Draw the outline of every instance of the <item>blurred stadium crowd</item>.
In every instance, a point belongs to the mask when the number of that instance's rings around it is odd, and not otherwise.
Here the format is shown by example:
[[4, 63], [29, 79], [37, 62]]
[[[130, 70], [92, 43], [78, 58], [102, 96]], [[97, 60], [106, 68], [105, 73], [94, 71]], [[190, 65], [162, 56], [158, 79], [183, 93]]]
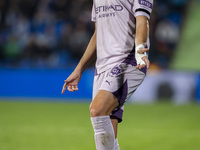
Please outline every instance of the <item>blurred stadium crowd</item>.
[[[12, 0], [0, 0], [0, 67], [15, 68], [66, 68], [73, 67], [83, 54], [92, 34], [94, 30], [94, 25], [91, 21], [92, 0]], [[151, 43], [150, 60], [155, 68], [168, 68], [178, 41], [179, 42], [181, 31], [189, 1], [187, 0], [156, 0], [154, 3], [154, 10], [153, 10], [150, 24], [151, 28], [150, 33]]]

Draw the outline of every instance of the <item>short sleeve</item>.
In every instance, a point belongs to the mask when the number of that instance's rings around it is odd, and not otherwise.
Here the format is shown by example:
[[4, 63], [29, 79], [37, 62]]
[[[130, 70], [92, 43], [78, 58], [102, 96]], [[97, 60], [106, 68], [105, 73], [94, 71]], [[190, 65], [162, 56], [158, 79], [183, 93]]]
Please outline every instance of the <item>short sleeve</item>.
[[95, 5], [96, 4], [93, 4], [91, 17], [91, 21], [96, 22], [96, 12], [95, 9], [96, 11]]
[[134, 4], [133, 9], [135, 15], [134, 15], [135, 17], [140, 16], [142, 15], [148, 17], [146, 18], [150, 19], [150, 15], [152, 11], [153, 5], [153, 0], [134, 0]]

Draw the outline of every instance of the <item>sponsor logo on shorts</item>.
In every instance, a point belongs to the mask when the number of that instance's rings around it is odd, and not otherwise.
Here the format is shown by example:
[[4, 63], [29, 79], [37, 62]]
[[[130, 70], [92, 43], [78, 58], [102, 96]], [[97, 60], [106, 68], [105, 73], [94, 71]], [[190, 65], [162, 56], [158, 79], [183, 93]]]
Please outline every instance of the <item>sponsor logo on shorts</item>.
[[153, 5], [152, 3], [147, 0], [139, 0], [139, 4], [150, 8], [152, 9]]
[[120, 66], [118, 66], [114, 67], [111, 71], [111, 76], [117, 76], [121, 73], [122, 69], [121, 70]]
[[106, 82], [110, 85], [112, 81], [109, 82], [107, 79]]

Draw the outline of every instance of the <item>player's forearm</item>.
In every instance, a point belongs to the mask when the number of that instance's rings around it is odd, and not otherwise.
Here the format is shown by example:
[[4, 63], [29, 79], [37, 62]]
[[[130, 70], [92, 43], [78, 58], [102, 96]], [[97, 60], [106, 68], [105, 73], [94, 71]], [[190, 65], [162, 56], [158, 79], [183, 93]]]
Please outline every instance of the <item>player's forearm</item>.
[[136, 17], [136, 34], [135, 43], [137, 47], [139, 45], [142, 44], [145, 46], [146, 46], [149, 34], [149, 24], [148, 19], [144, 16], [140, 16]]
[[85, 52], [77, 66], [75, 70], [79, 71], [79, 72], [83, 73], [86, 68], [95, 60], [96, 56], [96, 31], [95, 31], [91, 39]]

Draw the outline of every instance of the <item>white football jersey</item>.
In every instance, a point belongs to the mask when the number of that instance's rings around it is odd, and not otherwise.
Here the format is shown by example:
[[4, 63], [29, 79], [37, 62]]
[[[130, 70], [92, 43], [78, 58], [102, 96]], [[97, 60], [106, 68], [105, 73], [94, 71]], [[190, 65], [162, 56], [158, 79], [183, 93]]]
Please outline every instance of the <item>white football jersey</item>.
[[[124, 61], [129, 57], [129, 62], [131, 61], [135, 65], [136, 65], [134, 53], [135, 53], [134, 47], [135, 43], [135, 29], [136, 17], [141, 15], [145, 16], [150, 20], [150, 14], [152, 10], [153, 4], [153, 0], [93, 0], [92, 21], [96, 22], [97, 28], [97, 55], [96, 68], [97, 74], [107, 70], [107, 69], [111, 68], [117, 64]], [[147, 45], [149, 48], [149, 39]]]

